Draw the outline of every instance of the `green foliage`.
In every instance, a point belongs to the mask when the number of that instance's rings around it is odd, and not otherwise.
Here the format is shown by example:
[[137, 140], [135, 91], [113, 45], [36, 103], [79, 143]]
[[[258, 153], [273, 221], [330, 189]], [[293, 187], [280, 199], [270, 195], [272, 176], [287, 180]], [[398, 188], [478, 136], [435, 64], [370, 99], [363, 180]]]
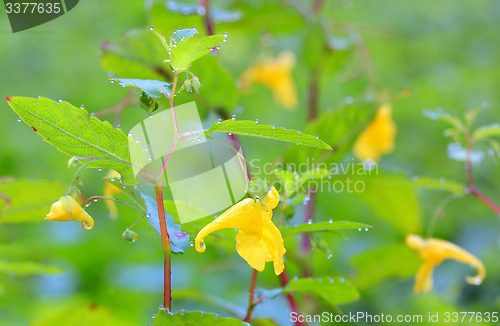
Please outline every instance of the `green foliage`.
[[366, 187], [364, 192], [356, 194], [376, 212], [376, 213], [396, 230], [404, 234], [411, 233], [419, 234], [421, 227], [421, 213], [419, 201], [412, 184], [412, 181], [408, 180], [402, 176], [392, 175], [366, 178], [365, 183]]
[[62, 269], [58, 267], [49, 265], [45, 265], [33, 262], [17, 262], [2, 260], [0, 260], [0, 274], [8, 275], [23, 276], [29, 276], [39, 274], [54, 274], [61, 273]]
[[136, 180], [130, 162], [129, 151], [127, 139], [121, 130], [113, 128], [109, 122], [103, 122], [94, 116], [89, 116], [87, 111], [82, 108], [77, 108], [64, 101], [56, 102], [42, 97], [37, 99], [20, 97], [13, 97], [8, 99], [8, 103], [21, 119], [31, 127], [49, 143], [57, 147], [60, 151], [72, 156], [78, 157], [81, 164], [95, 158], [86, 166], [94, 168], [111, 168], [120, 173], [125, 184], [135, 184]]
[[352, 258], [352, 264], [357, 270], [357, 275], [354, 281], [359, 288], [366, 288], [371, 287], [384, 280], [398, 277], [406, 279], [414, 275], [422, 261], [415, 251], [402, 244], [374, 248], [363, 252], [357, 255]]
[[326, 143], [317, 137], [299, 132], [299, 131], [267, 125], [258, 124], [257, 122], [249, 121], [237, 121], [230, 119], [224, 121], [215, 123], [205, 132], [206, 134], [215, 133], [226, 133], [245, 136], [249, 136], [290, 142], [302, 145], [310, 146], [327, 150], [331, 150], [331, 147]]
[[290, 281], [283, 289], [283, 293], [302, 294], [309, 294], [314, 296], [323, 301], [324, 303], [336, 308], [336, 305], [351, 302], [359, 299], [359, 293], [351, 283], [343, 278], [339, 277], [323, 277], [319, 278], [303, 278]]
[[197, 311], [190, 312], [182, 311], [175, 313], [171, 313], [167, 310], [163, 308], [160, 308], [157, 314], [153, 316], [154, 318], [154, 322], [151, 326], [162, 326], [166, 325], [179, 326], [225, 326], [250, 325], [235, 318], [231, 318], [221, 317], [215, 314], [205, 313]]
[[177, 40], [176, 32], [174, 32], [173, 38], [178, 41], [171, 43], [170, 56], [170, 63], [172, 67], [177, 73], [189, 70], [192, 63], [209, 53], [212, 48], [216, 47], [226, 39], [226, 37], [222, 35], [215, 35], [199, 38], [194, 38], [191, 36], [184, 37]]
[[163, 96], [169, 98], [172, 90], [172, 84], [167, 82], [156, 80], [127, 79], [121, 79], [115, 78], [111, 81], [118, 81], [120, 86], [127, 87], [135, 87], [140, 89], [144, 92], [150, 97], [155, 99], [160, 98]]
[[10, 204], [6, 204], [4, 200], [0, 198], [0, 202], [4, 204], [2, 209], [0, 205], [0, 223], [10, 223], [33, 222], [43, 221], [44, 217], [49, 213], [51, 205], [59, 199], [64, 193], [66, 186], [60, 182], [56, 181], [40, 181], [18, 180], [10, 180], [8, 181], [0, 182], [0, 192], [9, 198]]
[[500, 137], [500, 126], [498, 123], [494, 123], [488, 125], [482, 126], [478, 128], [473, 132], [472, 136], [475, 141], [487, 140], [493, 137]]
[[371, 229], [372, 226], [361, 223], [345, 221], [335, 221], [331, 220], [327, 222], [313, 223], [309, 224], [309, 223], [288, 227], [284, 227], [280, 230], [284, 236], [291, 236], [303, 233], [328, 232], [335, 231], [352, 229], [363, 230]]
[[418, 177], [413, 179], [413, 184], [418, 188], [428, 189], [435, 190], [445, 190], [457, 195], [466, 195], [467, 190], [463, 185], [454, 181], [442, 179], [437, 180], [433, 178], [427, 177]]

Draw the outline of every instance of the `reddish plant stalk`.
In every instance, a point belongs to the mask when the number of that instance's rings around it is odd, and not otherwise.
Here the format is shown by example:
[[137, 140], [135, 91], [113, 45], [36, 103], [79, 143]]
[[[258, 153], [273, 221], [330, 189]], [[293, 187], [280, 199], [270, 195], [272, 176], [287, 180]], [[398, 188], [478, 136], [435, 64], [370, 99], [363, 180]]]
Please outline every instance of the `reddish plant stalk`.
[[[292, 311], [296, 316], [300, 315], [300, 311], [293, 295], [289, 293], [286, 296], [288, 302]], [[282, 287], [285, 287], [289, 282], [289, 280], [285, 269], [279, 276], [279, 277]], [[298, 326], [305, 326], [306, 324], [298, 320], [294, 323]]]
[[246, 316], [244, 320], [244, 322], [249, 322], [251, 318], [251, 315], [256, 305], [254, 301], [255, 294], [255, 290], [258, 272], [257, 270], [253, 269], [253, 273], [251, 283], [249, 297], [249, 302]]
[[156, 197], [158, 209], [162, 243], [164, 252], [164, 304], [163, 302], [164, 307], [171, 311], [171, 304], [172, 300], [171, 295], [171, 251], [168, 232], [166, 223], [164, 206], [163, 197], [163, 189], [161, 185], [155, 186]]

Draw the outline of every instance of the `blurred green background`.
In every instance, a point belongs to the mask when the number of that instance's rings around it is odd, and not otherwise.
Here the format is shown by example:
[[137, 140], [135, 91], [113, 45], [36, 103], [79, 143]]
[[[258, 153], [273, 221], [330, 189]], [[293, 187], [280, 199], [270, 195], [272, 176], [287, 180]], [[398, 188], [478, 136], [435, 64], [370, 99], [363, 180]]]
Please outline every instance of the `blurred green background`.
[[[480, 106], [486, 107], [476, 125], [499, 122], [500, 48], [499, 20], [500, 2], [492, 0], [460, 2], [450, 0], [409, 2], [390, 0], [372, 1], [325, 1], [320, 15], [332, 35], [363, 46], [354, 45], [346, 62], [322, 74], [319, 90], [319, 115], [337, 107], [349, 97], [358, 98], [371, 86], [377, 93], [387, 88], [393, 94], [409, 88], [413, 95], [393, 102], [394, 119], [398, 129], [395, 151], [381, 159], [379, 172], [390, 179], [397, 174], [409, 182], [417, 175], [466, 183], [463, 163], [448, 159], [446, 150], [449, 140], [442, 134], [446, 124], [425, 118], [421, 111], [441, 107], [461, 115], [468, 110]], [[416, 189], [416, 194], [399, 194], [382, 178], [371, 202], [349, 193], [319, 193], [316, 204], [317, 220], [350, 220], [374, 225], [370, 232], [345, 232], [349, 241], [333, 236], [326, 237], [335, 258], [328, 260], [323, 252], [313, 251], [312, 267], [316, 275], [346, 276], [359, 290], [362, 298], [339, 308], [344, 312], [367, 311], [373, 313], [395, 314], [455, 311], [499, 311], [500, 305], [499, 218], [476, 198], [468, 197], [452, 202], [446, 209], [446, 216], [438, 221], [434, 236], [452, 241], [474, 254], [485, 263], [488, 275], [484, 283], [477, 287], [466, 284], [463, 279], [469, 268], [456, 262], [445, 262], [435, 270], [435, 288], [432, 294], [415, 296], [412, 292], [415, 258], [402, 249], [401, 257], [383, 255], [403, 245], [404, 234], [392, 226], [412, 216], [419, 218], [424, 235], [434, 210], [447, 194], [442, 191]], [[0, 282], [4, 287], [0, 299], [0, 325], [74, 325], [67, 321], [89, 310], [96, 316], [95, 325], [147, 325], [162, 299], [162, 251], [159, 238], [145, 222], [138, 225], [139, 241], [131, 244], [121, 239], [120, 234], [139, 217], [133, 210], [120, 207], [120, 219], [111, 221], [102, 202], [87, 209], [97, 222], [93, 231], [84, 231], [78, 223], [46, 223], [0, 224], [0, 260], [32, 261], [59, 266], [65, 271], [61, 274], [24, 277], [11, 273], [0, 274]], [[127, 91], [108, 82], [109, 72], [101, 66], [101, 42], [123, 42], [125, 30], [146, 29], [151, 24], [166, 34], [175, 28], [195, 27], [204, 35], [203, 16], [187, 16], [169, 11], [163, 2], [111, 1], [81, 1], [75, 9], [52, 22], [12, 35], [6, 14], [0, 17], [1, 98], [15, 96], [61, 98], [77, 106], [83, 104], [90, 113], [111, 107], [122, 99]], [[314, 22], [302, 14], [312, 4], [307, 1], [222, 1], [210, 1], [213, 6], [239, 11], [243, 17], [236, 22], [216, 24], [215, 33], [229, 32], [229, 38], [220, 51], [220, 61], [234, 79], [261, 58], [274, 57], [284, 50], [292, 50], [298, 59], [293, 76], [298, 89], [299, 107], [294, 111], [285, 110], [275, 103], [269, 90], [256, 84], [252, 91], [234, 98], [224, 109], [227, 115], [297, 129], [305, 128], [307, 121], [307, 90], [310, 74], [304, 64], [304, 39]], [[4, 101], [0, 106], [0, 176], [11, 176], [17, 179], [69, 181], [75, 170], [66, 168], [68, 157], [42, 141], [27, 125], [18, 122], [15, 114]], [[173, 290], [193, 289], [222, 298], [241, 308], [246, 308], [251, 271], [233, 250], [199, 254], [189, 247], [186, 254], [173, 257]], [[474, 167], [477, 186], [497, 202], [500, 171], [496, 156], [486, 155], [480, 165]], [[241, 139], [247, 158], [271, 161], [293, 145], [257, 139]], [[282, 296], [256, 307], [255, 317], [272, 317], [281, 324], [288, 325], [288, 306]], [[85, 173], [83, 192], [85, 196], [102, 194], [104, 172], [90, 170]], [[191, 299], [182, 301], [180, 292], [174, 299], [174, 309], [200, 309], [230, 315], [218, 306]], [[122, 128], [128, 130], [147, 115], [136, 105], [124, 110]], [[225, 97], [226, 84], [214, 79], [202, 85], [202, 93], [220, 92], [217, 99]], [[259, 279], [259, 288], [275, 288], [279, 285], [269, 266]], [[381, 218], [372, 201], [384, 204], [389, 199], [389, 218]], [[360, 67], [363, 73], [349, 81], [344, 77]], [[298, 274], [298, 267], [292, 263], [287, 266], [291, 277]], [[365, 66], [372, 70], [376, 82], [371, 84]], [[207, 126], [217, 118], [212, 111], [207, 117]], [[354, 158], [350, 152], [342, 159], [348, 163]], [[395, 264], [399, 265], [399, 272], [386, 271]], [[298, 222], [303, 211], [300, 207], [295, 214]], [[308, 303], [302, 302], [303, 311], [308, 313]], [[150, 53], [151, 57], [162, 57], [162, 53]], [[118, 76], [132, 78], [143, 76]]]

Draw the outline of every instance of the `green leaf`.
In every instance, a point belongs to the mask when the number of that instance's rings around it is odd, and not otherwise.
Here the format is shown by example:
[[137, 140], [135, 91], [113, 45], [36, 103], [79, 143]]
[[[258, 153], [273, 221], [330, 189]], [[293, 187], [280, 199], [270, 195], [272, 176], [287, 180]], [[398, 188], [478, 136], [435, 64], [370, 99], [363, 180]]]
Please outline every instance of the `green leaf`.
[[173, 75], [169, 66], [162, 63], [165, 58], [165, 51], [155, 35], [146, 29], [142, 28], [125, 31], [123, 41], [116, 43], [110, 43], [106, 42], [102, 43], [101, 48], [102, 52], [101, 57], [101, 64], [104, 70], [112, 73], [114, 77], [132, 76], [139, 79], [167, 80], [171, 80]]
[[204, 304], [209, 304], [224, 310], [233, 315], [237, 317], [242, 317], [246, 313], [243, 309], [232, 302], [226, 300], [212, 294], [202, 293], [196, 290], [192, 289], [186, 289], [182, 290], [172, 290], [172, 297], [176, 298], [176, 300], [196, 300]]
[[[321, 115], [318, 119], [308, 124], [303, 132], [308, 134], [317, 135], [325, 142], [332, 146], [334, 151], [329, 153], [331, 156], [330, 160], [340, 161], [345, 154], [350, 151], [355, 140], [372, 118], [376, 110], [378, 104], [370, 100], [358, 99], [351, 104], [345, 104], [336, 109]], [[310, 148], [290, 148], [286, 155], [287, 162], [302, 162], [307, 160], [318, 159], [326, 154], [316, 149]]]
[[500, 135], [500, 124], [496, 123], [493, 123], [493, 124], [482, 126], [476, 129], [473, 133], [473, 138], [475, 142], [487, 139], [493, 137], [499, 137]]
[[425, 110], [423, 111], [423, 115], [428, 118], [432, 120], [436, 120], [443, 121], [447, 123], [452, 126], [458, 130], [462, 130], [464, 127], [462, 121], [457, 117], [441, 109], [439, 109], [435, 111]]
[[413, 276], [422, 262], [417, 253], [409, 248], [405, 245], [391, 245], [377, 248], [365, 251], [353, 257], [351, 263], [358, 271], [357, 277], [354, 282], [358, 287], [363, 288], [373, 287], [377, 283], [387, 278], [400, 277], [406, 277]]
[[188, 29], [179, 29], [173, 32], [172, 36], [170, 38], [170, 46], [172, 46], [185, 39], [189, 37], [191, 37], [198, 33], [198, 31], [194, 28], [190, 28]]
[[372, 226], [366, 224], [354, 222], [344, 221], [335, 221], [331, 220], [327, 222], [314, 223], [308, 224], [303, 224], [291, 227], [284, 227], [280, 229], [283, 236], [296, 235], [302, 233], [327, 232], [342, 230], [351, 229], [363, 230], [372, 228]]
[[363, 179], [365, 184], [365, 191], [356, 194], [365, 202], [383, 219], [393, 226], [398, 231], [404, 234], [412, 233], [419, 234], [421, 229], [421, 211], [418, 198], [411, 180], [407, 180], [405, 176], [391, 175], [386, 176], [376, 176]]
[[311, 135], [305, 134], [295, 130], [290, 130], [283, 128], [276, 127], [268, 125], [263, 125], [250, 121], [237, 121], [231, 119], [215, 123], [204, 134], [217, 133], [229, 133], [237, 135], [248, 136], [284, 141], [329, 150], [333, 149], [328, 144], [316, 137]]
[[17, 276], [28, 276], [40, 274], [56, 274], [62, 272], [61, 268], [49, 265], [45, 265], [33, 262], [13, 262], [4, 260], [0, 260], [0, 274], [8, 275], [13, 274]]
[[[20, 118], [42, 136], [45, 141], [55, 146], [62, 152], [71, 156], [80, 157], [90, 157], [99, 158], [86, 165], [92, 168], [108, 168], [113, 169], [120, 173], [126, 185], [136, 184], [136, 179], [130, 163], [129, 147], [127, 138], [120, 129], [116, 129], [108, 122], [103, 122], [94, 116], [89, 116], [85, 109], [76, 107], [65, 101], [57, 102], [41, 97], [37, 99], [20, 97], [10, 97], [7, 102]], [[90, 159], [81, 159], [79, 163], [85, 163]]]
[[159, 98], [163, 96], [167, 98], [170, 97], [172, 88], [172, 83], [156, 80], [129, 79], [124, 79], [112, 78], [111, 81], [118, 81], [119, 85], [131, 87], [136, 87], [140, 89], [146, 93], [149, 97], [154, 98]]
[[348, 281], [343, 278], [338, 277], [334, 278], [324, 277], [322, 278], [303, 278], [290, 281], [283, 289], [283, 293], [300, 294], [310, 294], [330, 305], [333, 306], [358, 300], [360, 295], [354, 286]]
[[413, 185], [418, 188], [422, 188], [436, 190], [445, 190], [458, 195], [464, 195], [467, 190], [463, 185], [454, 181], [446, 180], [442, 178], [438, 180], [430, 177], [419, 177], [413, 180]]
[[[183, 253], [189, 246], [189, 235], [182, 231], [179, 225], [175, 223], [173, 217], [165, 212], [165, 216], [167, 227], [167, 231], [169, 236], [171, 251], [174, 253]], [[147, 212], [146, 216], [148, 221], [155, 230], [160, 234], [161, 234], [157, 202], [152, 198], [142, 193], [142, 197], [144, 198], [147, 208]]]
[[226, 37], [222, 35], [213, 35], [210, 36], [199, 38], [188, 37], [183, 40], [179, 41], [175, 47], [173, 45], [170, 54], [170, 63], [173, 69], [177, 72], [187, 71], [192, 63], [210, 52], [211, 48], [215, 47], [224, 41]]
[[65, 193], [66, 186], [60, 182], [56, 181], [39, 181], [17, 180], [11, 180], [0, 183], [0, 193], [4, 194], [10, 198], [10, 205], [5, 205], [0, 212], [0, 223], [15, 223], [26, 222], [43, 221], [45, 216], [49, 213], [51, 205], [59, 199]]
[[207, 313], [196, 311], [190, 312], [182, 311], [175, 313], [170, 313], [166, 308], [160, 308], [158, 313], [154, 316], [154, 322], [151, 326], [165, 326], [169, 325], [176, 326], [238, 326], [245, 325], [250, 326], [250, 325], [235, 318], [231, 318], [221, 317], [215, 314]]

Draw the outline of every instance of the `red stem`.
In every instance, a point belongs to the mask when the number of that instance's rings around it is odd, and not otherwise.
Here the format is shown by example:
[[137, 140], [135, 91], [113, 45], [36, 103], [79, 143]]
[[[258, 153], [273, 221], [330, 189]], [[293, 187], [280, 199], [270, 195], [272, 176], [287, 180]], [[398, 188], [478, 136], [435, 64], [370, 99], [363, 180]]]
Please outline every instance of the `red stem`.
[[211, 15], [210, 11], [210, 7], [209, 0], [200, 0], [200, 5], [204, 7], [205, 11], [204, 21], [207, 34], [209, 36], [214, 34], [214, 26]]
[[161, 185], [154, 186], [155, 187], [158, 210], [159, 219], [161, 234], [162, 243], [164, 252], [164, 307], [171, 311], [171, 300], [172, 302], [171, 293], [171, 251], [168, 232], [167, 231], [163, 198], [163, 189]]
[[472, 170], [471, 153], [472, 151], [473, 141], [468, 130], [465, 131], [466, 141], [466, 153], [465, 162], [467, 177], [469, 188], [468, 187], [469, 192], [489, 207], [499, 215], [500, 215], [500, 206], [480, 191], [475, 185]]
[[253, 269], [253, 273], [251, 282], [249, 298], [249, 302], [246, 316], [244, 320], [244, 322], [249, 322], [251, 318], [251, 315], [257, 303], [254, 303], [255, 290], [258, 272], [257, 270]]
[[[291, 309], [293, 313], [295, 313], [297, 316], [300, 315], [300, 311], [293, 295], [291, 294], [287, 294], [286, 296]], [[279, 277], [282, 287], [285, 287], [289, 282], [289, 280], [285, 269], [279, 276]], [[294, 325], [300, 326], [304, 326], [307, 325], [303, 322], [300, 322], [297, 318], [297, 320]]]

